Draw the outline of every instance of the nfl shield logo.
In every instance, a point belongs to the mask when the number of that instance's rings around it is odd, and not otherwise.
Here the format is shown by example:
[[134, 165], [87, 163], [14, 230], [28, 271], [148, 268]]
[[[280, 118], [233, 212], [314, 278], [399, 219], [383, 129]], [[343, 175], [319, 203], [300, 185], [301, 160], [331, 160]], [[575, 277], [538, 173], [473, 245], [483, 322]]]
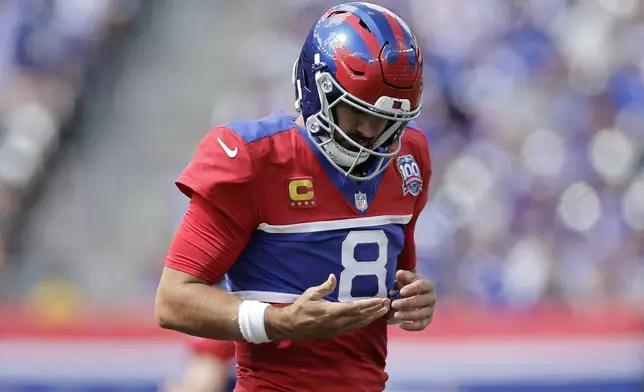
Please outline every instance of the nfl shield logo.
[[368, 207], [367, 196], [366, 194], [359, 191], [354, 195], [355, 203], [355, 207], [361, 212], [362, 212], [366, 211]]

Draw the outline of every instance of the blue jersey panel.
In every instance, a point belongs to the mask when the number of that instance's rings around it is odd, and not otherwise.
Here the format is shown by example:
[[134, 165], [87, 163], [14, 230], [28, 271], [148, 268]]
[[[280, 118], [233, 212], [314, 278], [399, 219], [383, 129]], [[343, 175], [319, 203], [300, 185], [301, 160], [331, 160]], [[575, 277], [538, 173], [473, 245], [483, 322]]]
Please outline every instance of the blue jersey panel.
[[[273, 233], [257, 231], [244, 251], [227, 275], [228, 289], [233, 292], [264, 292], [300, 295], [308, 288], [323, 283], [332, 272], [338, 279], [337, 288], [326, 299], [332, 301], [348, 301], [360, 298], [373, 297], [386, 297], [393, 286], [398, 258], [404, 243], [404, 224], [387, 224], [368, 228], [335, 230], [309, 233]], [[261, 299], [270, 301], [269, 297]]]
[[422, 131], [422, 128], [414, 121], [410, 121], [407, 126], [413, 129], [417, 130]]
[[287, 131], [295, 127], [295, 125], [289, 116], [282, 111], [278, 111], [267, 117], [256, 120], [248, 121], [240, 121], [228, 123], [223, 127], [230, 129], [241, 137], [245, 142], [250, 143], [263, 138], [272, 136], [280, 132]]

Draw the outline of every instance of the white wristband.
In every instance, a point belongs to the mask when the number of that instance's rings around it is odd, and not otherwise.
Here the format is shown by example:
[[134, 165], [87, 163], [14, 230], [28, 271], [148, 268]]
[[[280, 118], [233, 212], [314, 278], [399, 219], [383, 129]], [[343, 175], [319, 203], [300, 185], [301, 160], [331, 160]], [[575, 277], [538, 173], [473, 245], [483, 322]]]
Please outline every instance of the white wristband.
[[238, 313], [238, 322], [241, 333], [245, 340], [251, 343], [258, 344], [272, 341], [268, 338], [265, 326], [265, 311], [269, 304], [257, 301], [248, 300], [241, 302]]

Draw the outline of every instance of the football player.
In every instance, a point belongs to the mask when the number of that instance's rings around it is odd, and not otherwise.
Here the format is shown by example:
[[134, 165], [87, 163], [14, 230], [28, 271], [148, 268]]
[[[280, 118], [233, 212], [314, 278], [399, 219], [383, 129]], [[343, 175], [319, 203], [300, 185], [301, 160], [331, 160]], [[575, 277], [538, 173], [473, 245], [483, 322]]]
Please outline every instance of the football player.
[[[298, 115], [292, 116], [280, 111], [259, 120], [234, 122], [214, 128], [203, 138], [192, 160], [175, 184], [190, 200], [190, 206], [170, 246], [156, 297], [156, 318], [161, 327], [211, 339], [235, 341], [237, 369], [236, 391], [383, 391], [387, 377], [385, 370], [388, 320], [409, 331], [423, 330], [431, 321], [436, 301], [432, 284], [415, 273], [416, 258], [414, 240], [415, 223], [426, 202], [431, 170], [427, 138], [413, 121], [420, 113], [423, 76], [421, 50], [406, 22], [389, 10], [369, 3], [347, 3], [329, 9], [313, 26], [292, 69]], [[225, 275], [228, 291], [211, 286]]]

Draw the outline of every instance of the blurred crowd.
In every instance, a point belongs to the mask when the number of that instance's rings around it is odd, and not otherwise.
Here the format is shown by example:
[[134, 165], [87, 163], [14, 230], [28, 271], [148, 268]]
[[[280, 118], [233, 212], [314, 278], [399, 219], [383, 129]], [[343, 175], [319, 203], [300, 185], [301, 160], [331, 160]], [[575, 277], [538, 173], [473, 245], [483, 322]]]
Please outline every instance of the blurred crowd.
[[[591, 307], [616, 302], [644, 305], [644, 75], [644, 4], [636, 0], [517, 0], [453, 0], [393, 1], [378, 2], [398, 12], [412, 27], [424, 50], [425, 70], [424, 108], [418, 123], [428, 132], [433, 163], [430, 201], [418, 226], [419, 271], [435, 279], [442, 297], [524, 308], [548, 300], [563, 300], [574, 306]], [[325, 7], [310, 1], [302, 12], [319, 12]], [[296, 34], [303, 36], [309, 27], [299, 23]]]
[[25, 198], [46, 172], [47, 165], [66, 138], [66, 133], [87, 86], [89, 72], [95, 69], [111, 42], [118, 38], [122, 30], [135, 15], [139, 7], [140, 0], [0, 0], [0, 271], [6, 259], [10, 234], [15, 231], [16, 219], [25, 208], [24, 202]]
[[[644, 37], [644, 4], [637, 0], [377, 0], [406, 18], [423, 45], [425, 62], [424, 108], [418, 123], [427, 131], [431, 145], [433, 168], [429, 203], [418, 225], [419, 271], [435, 280], [442, 298], [522, 308], [554, 299], [587, 308], [608, 303], [644, 304]], [[110, 36], [111, 27], [125, 22], [135, 10], [135, 1], [64, 0], [56, 1], [0, 0], [0, 135], [0, 231], [7, 230], [5, 220], [20, 207], [20, 196], [29, 186], [56, 145], [62, 125], [73, 112], [75, 100], [82, 90], [84, 70]], [[334, 1], [300, 0], [275, 12], [277, 29], [280, 42], [266, 42], [290, 49], [289, 43], [300, 45], [312, 23]], [[252, 99], [237, 110], [249, 112], [273, 110], [271, 97], [288, 83], [288, 69], [279, 77], [267, 76], [272, 63], [268, 58], [264, 68], [255, 68]]]
[[419, 231], [422, 270], [436, 278], [444, 295], [487, 303], [526, 307], [547, 299], [563, 300], [574, 306], [591, 307], [617, 301], [644, 304], [644, 115], [644, 7], [637, 0], [557, 1], [493, 1], [459, 0], [409, 2], [409, 14], [426, 51], [427, 68], [423, 118], [418, 121], [429, 131], [434, 167], [431, 202], [426, 210]]

